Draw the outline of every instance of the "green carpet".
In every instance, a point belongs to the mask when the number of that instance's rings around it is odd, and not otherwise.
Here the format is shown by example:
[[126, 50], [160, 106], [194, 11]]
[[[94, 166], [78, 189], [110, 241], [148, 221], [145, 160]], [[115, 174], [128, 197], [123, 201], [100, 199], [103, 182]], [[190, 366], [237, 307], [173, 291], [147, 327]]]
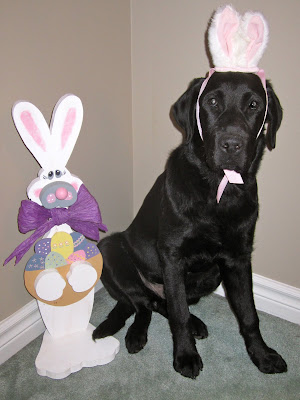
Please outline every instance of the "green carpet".
[[[273, 375], [263, 375], [251, 362], [247, 354], [235, 320], [225, 299], [212, 295], [191, 308], [193, 313], [201, 317], [208, 327], [209, 335], [207, 339], [196, 342], [204, 364], [204, 369], [196, 380], [187, 379], [175, 372], [172, 365], [172, 344], [168, 322], [161, 315], [154, 314], [150, 325], [147, 345], [141, 352], [135, 355], [128, 354], [124, 342], [126, 330], [133, 319], [128, 320], [126, 327], [114, 336], [120, 340], [121, 348], [114, 361], [107, 365], [84, 369], [62, 380], [54, 380], [37, 375], [34, 364], [41, 342], [41, 335], [0, 367], [0, 400], [128, 400], [198, 400], [300, 400], [300, 331], [299, 326], [260, 312], [261, 331], [268, 345], [276, 349], [285, 359], [288, 365], [288, 373]], [[95, 325], [104, 319], [115, 303], [104, 289], [97, 292], [91, 322]]]

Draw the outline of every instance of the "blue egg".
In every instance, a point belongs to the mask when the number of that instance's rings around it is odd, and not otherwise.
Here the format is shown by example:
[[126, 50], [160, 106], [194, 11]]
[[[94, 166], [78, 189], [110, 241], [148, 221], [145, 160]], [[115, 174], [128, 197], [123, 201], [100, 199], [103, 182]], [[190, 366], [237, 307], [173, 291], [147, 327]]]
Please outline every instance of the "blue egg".
[[35, 245], [34, 249], [35, 253], [47, 256], [51, 251], [51, 239], [49, 238], [45, 238], [47, 239], [42, 239], [38, 241]]
[[25, 271], [29, 271], [44, 270], [45, 268], [45, 260], [46, 256], [42, 254], [34, 254], [29, 260], [26, 265], [25, 270]]
[[87, 242], [86, 246], [85, 246], [84, 250], [86, 254], [86, 259], [89, 259], [95, 256], [100, 253], [98, 247], [94, 244], [90, 242]]
[[72, 232], [71, 235], [71, 236], [73, 240], [74, 248], [74, 252], [80, 250], [84, 250], [88, 242], [84, 236], [80, 233], [76, 232]]

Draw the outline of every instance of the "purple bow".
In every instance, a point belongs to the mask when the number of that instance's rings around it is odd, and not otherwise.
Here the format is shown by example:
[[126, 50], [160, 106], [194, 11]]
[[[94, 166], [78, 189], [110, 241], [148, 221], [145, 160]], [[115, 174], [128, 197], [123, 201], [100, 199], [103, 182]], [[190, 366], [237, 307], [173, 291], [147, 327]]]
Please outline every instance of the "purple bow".
[[82, 184], [77, 194], [77, 201], [68, 208], [59, 208], [47, 209], [30, 200], [23, 200], [19, 209], [18, 220], [18, 225], [20, 233], [26, 233], [35, 229], [35, 232], [18, 246], [9, 257], [4, 261], [5, 266], [12, 258], [16, 257], [15, 265], [19, 262], [37, 239], [45, 235], [54, 226], [66, 223], [74, 230], [93, 240], [99, 241], [99, 230], [106, 232], [107, 228], [102, 222], [101, 215], [98, 204], [94, 197], [90, 194], [86, 187]]

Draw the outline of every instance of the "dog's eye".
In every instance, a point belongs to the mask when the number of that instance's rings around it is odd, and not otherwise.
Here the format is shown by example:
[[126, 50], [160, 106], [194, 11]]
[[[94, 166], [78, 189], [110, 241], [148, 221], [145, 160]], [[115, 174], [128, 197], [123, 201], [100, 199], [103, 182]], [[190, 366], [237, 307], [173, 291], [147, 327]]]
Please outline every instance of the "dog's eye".
[[214, 107], [216, 107], [218, 103], [216, 99], [215, 98], [211, 98], [209, 101], [209, 104]]
[[251, 110], [255, 110], [258, 108], [258, 104], [257, 101], [254, 100], [252, 101], [251, 102], [249, 105], [249, 107]]
[[53, 171], [50, 171], [48, 174], [48, 179], [51, 179], [49, 180], [53, 179], [54, 174]]
[[60, 170], [56, 170], [55, 173], [56, 178], [58, 178], [62, 176], [62, 172]]

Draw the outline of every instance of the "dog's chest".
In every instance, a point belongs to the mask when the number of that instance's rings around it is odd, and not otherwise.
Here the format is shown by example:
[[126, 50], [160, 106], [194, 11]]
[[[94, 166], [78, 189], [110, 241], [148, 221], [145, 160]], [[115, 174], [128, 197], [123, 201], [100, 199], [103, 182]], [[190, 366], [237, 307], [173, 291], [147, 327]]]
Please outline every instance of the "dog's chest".
[[222, 254], [233, 255], [247, 251], [252, 245], [254, 231], [256, 219], [256, 213], [251, 213], [251, 216], [235, 215], [231, 217], [226, 214], [202, 218], [190, 224], [182, 238], [180, 249], [181, 256], [186, 260], [186, 264], [192, 269], [201, 261], [201, 264], [211, 263]]

